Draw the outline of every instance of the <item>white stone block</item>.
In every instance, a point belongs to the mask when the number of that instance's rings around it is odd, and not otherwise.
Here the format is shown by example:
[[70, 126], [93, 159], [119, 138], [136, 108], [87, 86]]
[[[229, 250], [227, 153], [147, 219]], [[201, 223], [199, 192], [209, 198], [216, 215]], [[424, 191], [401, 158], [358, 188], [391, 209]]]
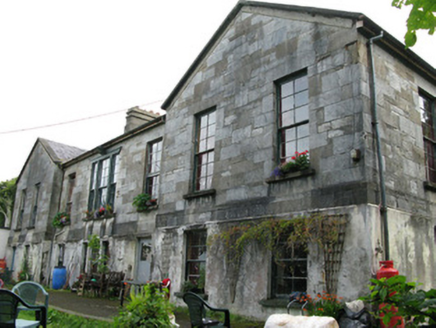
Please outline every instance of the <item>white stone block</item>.
[[331, 317], [327, 317], [309, 316], [311, 317], [303, 316], [294, 316], [287, 314], [272, 314], [268, 319], [265, 324], [264, 328], [339, 328], [339, 326], [335, 319]]

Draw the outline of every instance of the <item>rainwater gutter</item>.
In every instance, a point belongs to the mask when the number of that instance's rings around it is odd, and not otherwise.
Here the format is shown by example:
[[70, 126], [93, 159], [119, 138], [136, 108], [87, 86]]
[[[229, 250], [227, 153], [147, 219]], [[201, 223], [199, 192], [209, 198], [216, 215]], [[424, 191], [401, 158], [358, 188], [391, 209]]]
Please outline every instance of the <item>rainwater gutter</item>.
[[382, 218], [383, 243], [384, 253], [384, 259], [389, 261], [390, 254], [389, 245], [389, 241], [388, 220], [387, 215], [386, 192], [384, 176], [384, 168], [382, 155], [381, 150], [381, 144], [379, 130], [378, 125], [379, 123], [377, 117], [378, 117], [377, 104], [377, 94], [375, 72], [374, 58], [373, 53], [373, 43], [383, 37], [383, 31], [381, 30], [380, 35], [370, 38], [368, 43], [371, 74], [370, 75], [370, 85], [372, 97], [371, 98], [372, 115], [373, 117], [372, 123], [374, 130], [376, 138], [377, 153], [379, 174], [379, 178], [381, 198], [381, 202], [380, 211]]

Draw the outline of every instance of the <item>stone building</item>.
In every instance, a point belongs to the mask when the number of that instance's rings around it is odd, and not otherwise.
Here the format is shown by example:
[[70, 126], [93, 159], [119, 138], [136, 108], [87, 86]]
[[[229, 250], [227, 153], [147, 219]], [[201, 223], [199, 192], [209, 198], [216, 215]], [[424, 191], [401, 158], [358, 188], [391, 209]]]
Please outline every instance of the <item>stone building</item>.
[[[275, 301], [290, 294], [294, 285], [310, 294], [326, 290], [325, 258], [319, 249], [310, 247], [307, 255], [289, 256], [283, 260], [305, 263], [285, 272], [278, 268], [270, 253], [258, 245], [244, 255], [236, 279], [228, 275], [229, 266], [219, 248], [211, 248], [206, 240], [237, 222], [254, 222], [266, 218], [287, 218], [301, 214], [337, 215], [347, 219], [339, 270], [335, 273], [336, 293], [349, 301], [367, 292], [368, 281], [378, 269], [378, 262], [386, 256], [395, 261], [396, 268], [410, 279], [420, 281], [424, 288], [435, 287], [435, 213], [433, 137], [433, 114], [436, 91], [436, 71], [384, 30], [365, 16], [361, 14], [267, 3], [239, 2], [223, 23], [163, 104], [166, 113], [165, 136], [161, 176], [161, 194], [156, 222], [155, 256], [173, 280], [173, 290], [180, 290], [184, 281], [199, 274], [199, 267], [205, 267], [206, 292], [211, 303], [263, 319], [281, 304]], [[270, 178], [277, 165], [299, 152], [307, 151], [310, 157], [310, 169], [277, 179]], [[378, 168], [379, 157], [383, 166]]]
[[[424, 288], [436, 287], [435, 254], [436, 222], [435, 215], [436, 187], [433, 116], [436, 93], [436, 70], [363, 14], [258, 2], [241, 1], [234, 8], [163, 104], [166, 114], [143, 124], [128, 123], [123, 135], [62, 164], [63, 177], [58, 180], [61, 194], [59, 209], [71, 209], [71, 223], [53, 237], [52, 266], [61, 260], [71, 273], [72, 280], [87, 268], [87, 236], [97, 233], [101, 238], [102, 252], [108, 253], [110, 270], [125, 272], [129, 277], [142, 280], [172, 278], [172, 301], [181, 304], [180, 294], [186, 281], [205, 280], [204, 291], [213, 305], [229, 307], [232, 312], [263, 318], [282, 309], [290, 291], [320, 292], [333, 282], [334, 292], [350, 301], [367, 292], [368, 281], [378, 269], [378, 261], [388, 258], [395, 261], [395, 267], [410, 280], [420, 281]], [[315, 213], [320, 216], [344, 218], [341, 249], [337, 249], [333, 273], [326, 270], [329, 260], [317, 245], [309, 245], [306, 252], [286, 253], [281, 262], [298, 263], [290, 270], [281, 270], [270, 251], [254, 243], [242, 258], [238, 271], [232, 275], [222, 247], [210, 242], [216, 235], [242, 223], [255, 225], [266, 219], [286, 219]], [[271, 175], [279, 165], [306, 151], [310, 156], [310, 168], [276, 177]], [[144, 191], [157, 194], [158, 204], [145, 213], [137, 213], [132, 206], [133, 197]], [[113, 214], [89, 218], [85, 213], [108, 203], [113, 205]], [[27, 244], [13, 231], [8, 245], [17, 249]], [[148, 169], [156, 151], [160, 156], [160, 170], [156, 175]], [[131, 119], [143, 119], [141, 114], [134, 114]], [[151, 184], [160, 188], [147, 190]]]
[[82, 154], [84, 150], [44, 139], [38, 137], [17, 180], [17, 191], [12, 220], [8, 225], [11, 229], [8, 240], [7, 264], [15, 271], [15, 278], [25, 261], [29, 262], [31, 278], [37, 281], [42, 281], [46, 277], [48, 261], [51, 248], [51, 237], [54, 231], [50, 219], [58, 212], [63, 171], [61, 167], [61, 163]]

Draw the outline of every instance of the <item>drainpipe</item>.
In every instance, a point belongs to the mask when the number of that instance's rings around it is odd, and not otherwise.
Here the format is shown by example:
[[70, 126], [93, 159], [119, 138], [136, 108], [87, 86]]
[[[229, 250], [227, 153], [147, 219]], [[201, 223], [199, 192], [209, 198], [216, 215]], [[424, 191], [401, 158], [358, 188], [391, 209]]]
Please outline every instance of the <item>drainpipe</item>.
[[380, 35], [370, 38], [368, 44], [369, 48], [370, 66], [371, 70], [370, 81], [371, 95], [372, 93], [371, 102], [373, 120], [372, 123], [375, 133], [376, 137], [376, 141], [378, 162], [379, 174], [379, 178], [381, 197], [381, 206], [380, 211], [382, 218], [383, 241], [384, 247], [384, 259], [388, 261], [390, 256], [389, 251], [389, 240], [388, 223], [387, 216], [386, 193], [384, 177], [384, 173], [383, 160], [381, 152], [381, 144], [378, 126], [377, 99], [374, 58], [373, 53], [373, 45], [374, 41], [381, 39], [383, 36], [383, 31], [381, 31]]

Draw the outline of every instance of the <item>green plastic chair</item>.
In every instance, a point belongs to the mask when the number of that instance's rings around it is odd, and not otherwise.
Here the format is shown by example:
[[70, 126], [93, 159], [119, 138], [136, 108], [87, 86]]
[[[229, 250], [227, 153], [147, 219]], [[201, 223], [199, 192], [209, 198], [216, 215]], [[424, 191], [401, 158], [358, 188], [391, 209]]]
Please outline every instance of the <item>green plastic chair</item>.
[[[191, 292], [188, 292], [183, 295], [183, 300], [188, 306], [192, 328], [202, 328], [206, 327], [210, 328], [215, 327], [225, 327], [230, 328], [230, 313], [228, 309], [221, 309], [212, 307], [205, 301], [201, 297], [196, 294]], [[224, 312], [224, 322], [212, 319], [206, 317], [206, 308], [213, 312]]]
[[[42, 297], [44, 299], [45, 315], [44, 321], [47, 322], [48, 305], [49, 299], [49, 295], [41, 285], [35, 282], [31, 281], [24, 281], [17, 284], [12, 288], [12, 292], [18, 295], [28, 304], [33, 306], [37, 305], [37, 299], [39, 293]], [[18, 307], [18, 311], [25, 311], [32, 310], [21, 305]], [[37, 319], [41, 313], [37, 313]]]
[[[0, 328], [36, 328], [40, 326], [46, 328], [46, 319], [47, 315], [45, 306], [37, 306], [31, 305], [24, 301], [21, 297], [14, 293], [8, 290], [4, 289], [0, 289]], [[30, 310], [35, 311], [35, 313], [41, 313], [40, 319], [33, 320], [17, 319], [18, 313], [19, 312], [18, 308], [20, 305]]]

